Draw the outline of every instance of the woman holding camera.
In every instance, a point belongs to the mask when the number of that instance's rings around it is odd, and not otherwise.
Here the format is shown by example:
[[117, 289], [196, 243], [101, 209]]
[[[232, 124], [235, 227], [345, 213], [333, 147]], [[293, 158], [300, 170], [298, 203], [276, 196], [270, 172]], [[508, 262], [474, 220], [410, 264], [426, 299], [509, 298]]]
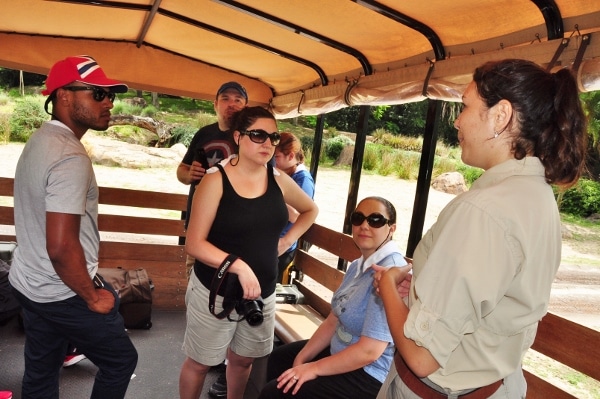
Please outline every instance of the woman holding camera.
[[[210, 170], [197, 187], [193, 200], [191, 218], [187, 234], [186, 251], [197, 260], [186, 291], [187, 323], [183, 346], [186, 357], [180, 373], [179, 388], [181, 398], [198, 399], [208, 370], [227, 358], [227, 389], [229, 398], [242, 398], [254, 358], [265, 356], [272, 351], [273, 343], [276, 280], [278, 255], [282, 253], [306, 231], [315, 220], [318, 210], [314, 203], [288, 175], [277, 172], [269, 162], [280, 139], [275, 119], [270, 112], [260, 107], [247, 107], [236, 113], [232, 120], [233, 139], [238, 153]], [[215, 317], [223, 312], [223, 306], [228, 307], [228, 302], [237, 302], [236, 309], [243, 313], [249, 309], [254, 311], [261, 307], [262, 323], [249, 323], [234, 311], [226, 318]], [[286, 235], [280, 238], [280, 234], [288, 219], [287, 202], [299, 212], [298, 218]], [[213, 308], [209, 309], [209, 299], [212, 282], [224, 276]], [[227, 294], [231, 291], [240, 293], [232, 299]]]
[[329, 399], [344, 399], [351, 398], [362, 399], [375, 398], [386, 376], [392, 362], [394, 347], [381, 300], [376, 294], [372, 284], [374, 272], [371, 266], [377, 264], [382, 266], [405, 265], [405, 260], [391, 236], [396, 228], [396, 210], [390, 202], [380, 197], [368, 197], [361, 201], [351, 216], [352, 238], [363, 255], [351, 263], [340, 286], [332, 298], [332, 311], [319, 327], [310, 340], [291, 343], [275, 349], [269, 358], [267, 372], [268, 383], [261, 392], [259, 399], [289, 398], [308, 399], [320, 398]]

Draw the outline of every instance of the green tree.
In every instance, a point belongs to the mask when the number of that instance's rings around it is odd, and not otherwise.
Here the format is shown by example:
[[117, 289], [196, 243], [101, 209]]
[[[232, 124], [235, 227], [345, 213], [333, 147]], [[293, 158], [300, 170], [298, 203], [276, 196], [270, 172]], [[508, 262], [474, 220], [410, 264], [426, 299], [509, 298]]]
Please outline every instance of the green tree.
[[[4, 68], [0, 68], [0, 86], [7, 88], [19, 87], [20, 77], [20, 71]], [[24, 86], [41, 86], [44, 82], [47, 76], [33, 73], [25, 72], [23, 74]]]
[[588, 141], [588, 167], [591, 180], [600, 181], [600, 91], [581, 93], [580, 97], [583, 103], [585, 113], [588, 118], [588, 132], [589, 136]]

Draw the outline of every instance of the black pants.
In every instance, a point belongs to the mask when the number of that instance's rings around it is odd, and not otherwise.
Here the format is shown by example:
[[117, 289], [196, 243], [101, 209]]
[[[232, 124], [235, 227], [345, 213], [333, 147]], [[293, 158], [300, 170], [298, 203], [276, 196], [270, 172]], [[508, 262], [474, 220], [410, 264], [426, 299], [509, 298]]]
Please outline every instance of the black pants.
[[119, 399], [124, 397], [138, 359], [137, 352], [125, 330], [122, 317], [118, 312], [119, 299], [111, 286], [105, 284], [106, 289], [112, 292], [116, 299], [114, 309], [107, 315], [92, 312], [87, 308], [87, 304], [77, 295], [62, 301], [46, 303], [37, 303], [30, 300], [14, 289], [13, 291], [23, 308], [24, 323], [26, 338], [24, 351], [25, 359], [25, 372], [22, 384], [22, 398], [59, 399], [59, 375], [69, 342], [73, 345], [99, 368], [95, 378], [91, 399]]
[[[278, 388], [276, 379], [286, 370], [292, 367], [293, 362], [296, 356], [308, 341], [299, 341], [276, 348], [269, 357], [267, 369], [267, 384], [262, 390], [258, 399], [276, 399], [280, 398], [297, 399], [365, 399], [376, 398], [382, 383], [365, 372], [362, 368], [348, 373], [321, 377], [304, 383], [296, 395], [291, 395], [292, 389], [286, 395]], [[326, 348], [312, 360], [317, 360], [330, 355], [330, 349]]]

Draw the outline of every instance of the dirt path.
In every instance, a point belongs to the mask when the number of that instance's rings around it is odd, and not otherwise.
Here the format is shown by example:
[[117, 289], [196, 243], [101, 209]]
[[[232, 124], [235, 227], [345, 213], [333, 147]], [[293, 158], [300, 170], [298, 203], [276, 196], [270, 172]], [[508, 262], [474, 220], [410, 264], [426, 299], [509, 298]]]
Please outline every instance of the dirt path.
[[[577, 242], [577, 249], [570, 245], [567, 239], [563, 244], [563, 261], [554, 284], [550, 305], [550, 310], [562, 316], [600, 331], [600, 251], [599, 240], [586, 243]], [[135, 169], [120, 168], [95, 165], [98, 185], [180, 193], [186, 194], [188, 188], [177, 181], [175, 175], [176, 162], [170, 167]], [[398, 215], [398, 228], [394, 237], [402, 249], [406, 248], [414, 199], [416, 183], [402, 180], [392, 176], [362, 175], [358, 199], [371, 195], [378, 195], [388, 199], [395, 205]], [[350, 171], [322, 168], [318, 170], [315, 201], [321, 210], [316, 222], [337, 231], [342, 229], [350, 178]], [[0, 144], [0, 176], [13, 177], [17, 161], [23, 147], [20, 143]], [[454, 196], [430, 189], [424, 232], [434, 223], [440, 211]]]

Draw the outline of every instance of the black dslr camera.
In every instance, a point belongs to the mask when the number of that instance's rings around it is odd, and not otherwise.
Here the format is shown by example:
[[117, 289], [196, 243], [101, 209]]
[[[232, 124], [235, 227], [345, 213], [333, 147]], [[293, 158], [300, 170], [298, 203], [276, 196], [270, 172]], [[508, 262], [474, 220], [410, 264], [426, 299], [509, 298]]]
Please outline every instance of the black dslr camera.
[[241, 300], [236, 303], [235, 309], [238, 314], [241, 315], [240, 321], [245, 319], [249, 325], [253, 326], [257, 326], [263, 323], [264, 317], [262, 311], [264, 304], [260, 297], [259, 299], [255, 300]]

